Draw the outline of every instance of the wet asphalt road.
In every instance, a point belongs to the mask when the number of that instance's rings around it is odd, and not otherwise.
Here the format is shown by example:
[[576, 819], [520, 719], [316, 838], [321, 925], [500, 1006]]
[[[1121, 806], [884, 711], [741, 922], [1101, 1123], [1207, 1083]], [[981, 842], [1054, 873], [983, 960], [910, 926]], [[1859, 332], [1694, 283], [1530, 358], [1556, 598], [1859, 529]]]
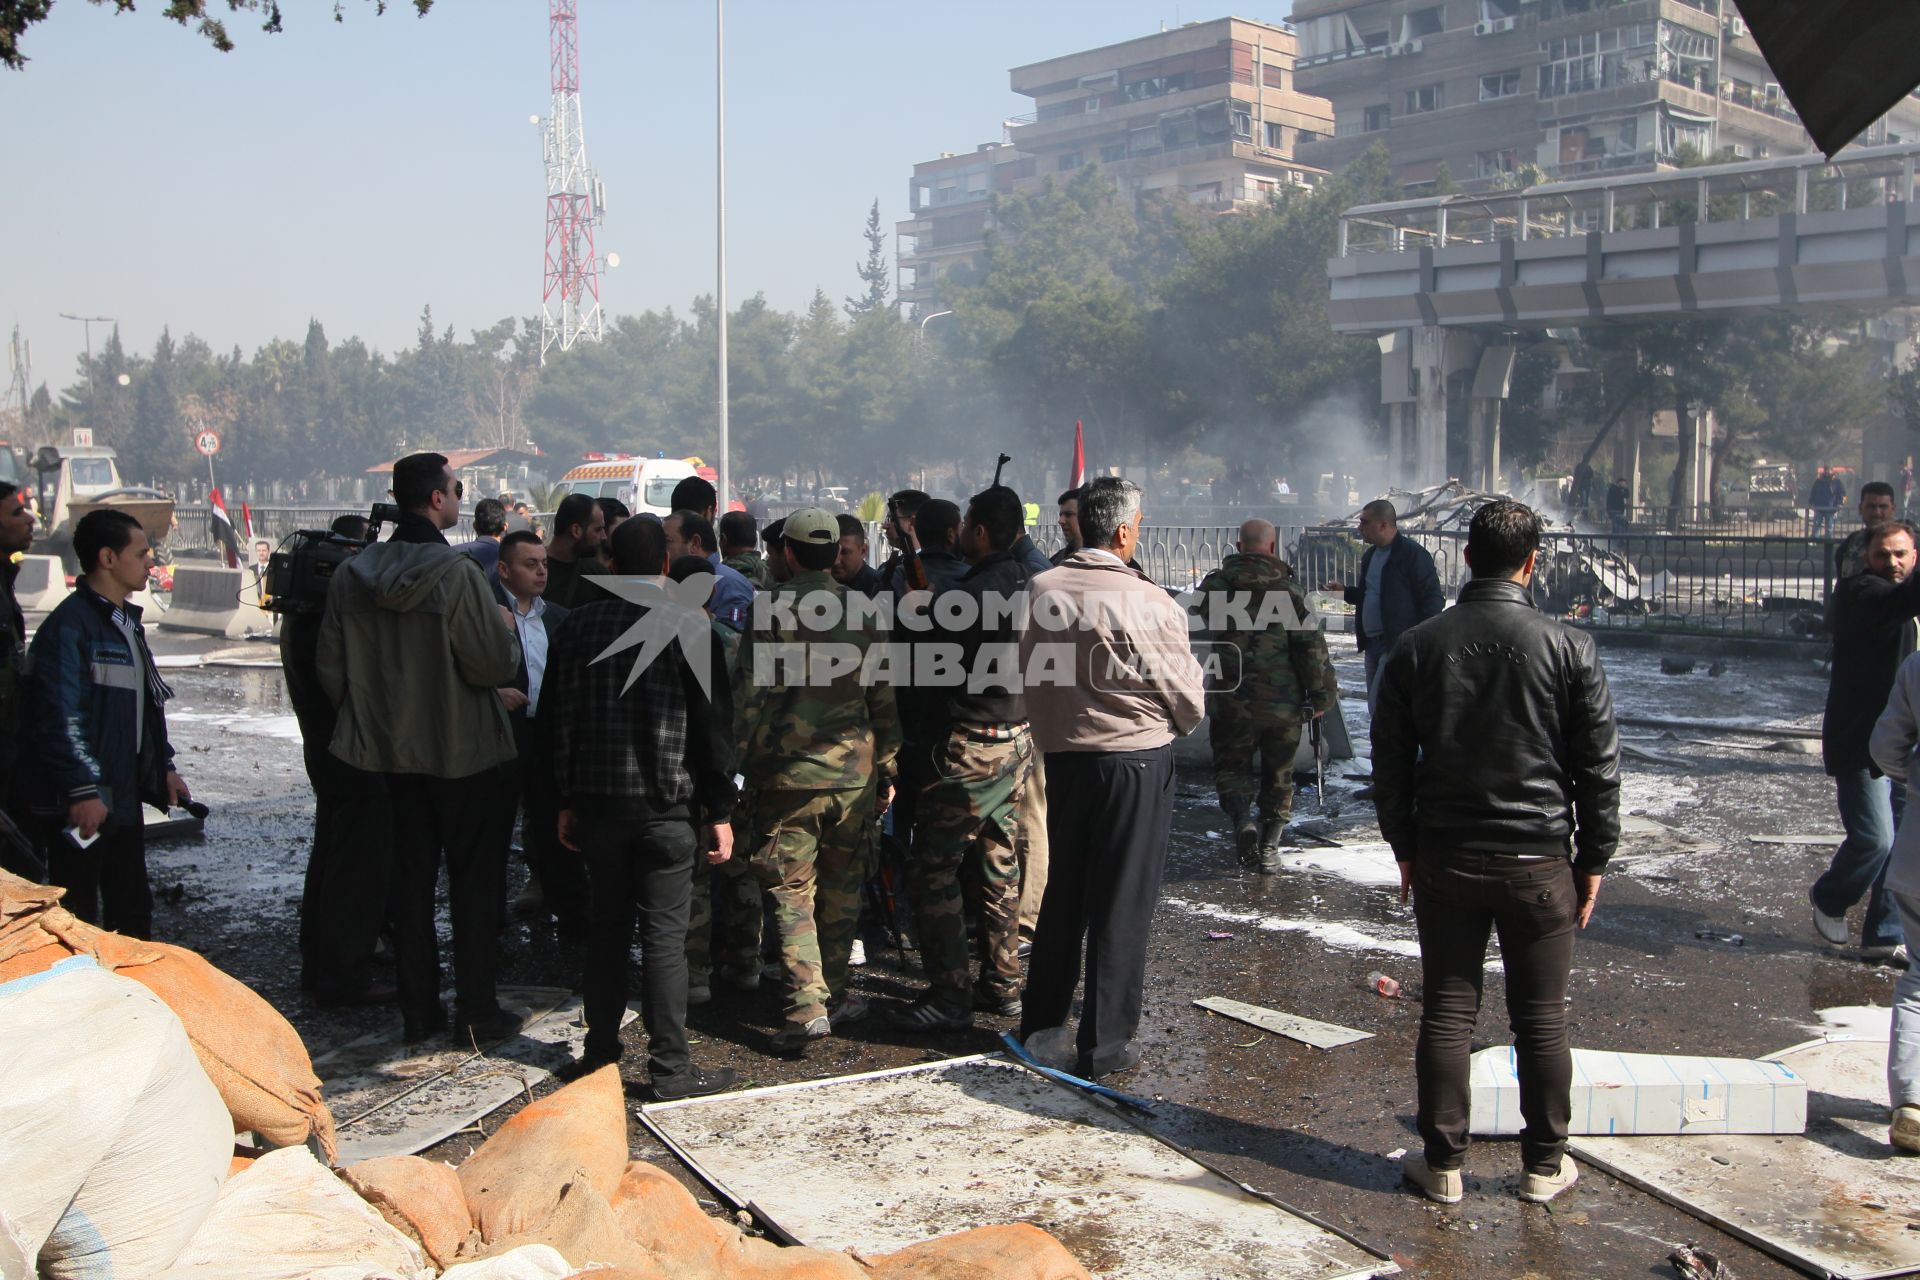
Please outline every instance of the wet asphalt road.
[[[1723, 1256], [1743, 1280], [1798, 1273], [1653, 1197], [1583, 1166], [1580, 1186], [1547, 1209], [1519, 1203], [1517, 1143], [1482, 1140], [1469, 1157], [1466, 1201], [1446, 1209], [1401, 1191], [1390, 1151], [1415, 1149], [1413, 1060], [1419, 983], [1411, 911], [1399, 905], [1384, 850], [1341, 858], [1304, 846], [1284, 875], [1264, 879], [1238, 871], [1204, 771], [1183, 768], [1163, 906], [1155, 918], [1143, 1039], [1147, 1059], [1120, 1087], [1160, 1100], [1152, 1127], [1234, 1177], [1354, 1233], [1421, 1277], [1672, 1276], [1663, 1258], [1676, 1242], [1699, 1241]], [[1752, 1056], [1814, 1038], [1821, 1008], [1890, 1003], [1895, 973], [1823, 947], [1810, 930], [1804, 891], [1829, 856], [1824, 847], [1750, 843], [1750, 834], [1838, 832], [1831, 791], [1816, 754], [1759, 749], [1766, 740], [1623, 730], [1665, 762], [1624, 761], [1629, 832], [1575, 953], [1570, 1015], [1577, 1047]], [[150, 854], [160, 936], [195, 947], [275, 1002], [318, 1052], [395, 1019], [388, 1011], [327, 1012], [310, 1006], [298, 992], [296, 911], [312, 810], [277, 669], [175, 669], [172, 732], [182, 773], [214, 810], [206, 839], [156, 846]], [[972, 1032], [919, 1037], [864, 1023], [792, 1063], [761, 1052], [779, 1016], [767, 997], [716, 990], [716, 1003], [692, 1014], [698, 1062], [736, 1067], [745, 1085], [824, 1077], [994, 1049], [1006, 1021], [984, 1018]], [[1825, 678], [1810, 661], [1735, 657], [1726, 675], [1661, 676], [1654, 652], [1603, 650], [1622, 715], [1729, 718], [1817, 725]], [[1377, 1033], [1374, 1039], [1323, 1052], [1193, 1008], [1215, 994]], [[502, 938], [504, 981], [571, 984], [574, 958], [546, 931], [515, 921]], [[1329, 832], [1348, 845], [1379, 840], [1353, 777], [1329, 778]], [[856, 984], [879, 1002], [912, 995], [916, 985], [894, 955], [877, 953]], [[1489, 969], [1477, 1047], [1508, 1042], [1498, 966]], [[1349, 722], [1364, 751], [1364, 710], [1357, 657], [1339, 651]], [[1372, 969], [1397, 976], [1415, 999], [1383, 1000], [1365, 985]], [[434, 1152], [456, 1162], [480, 1137], [463, 1133]], [[673, 1165], [634, 1124], [635, 1154]], [[162, 654], [227, 647], [166, 638]], [[1696, 934], [1740, 934], [1740, 945]]]

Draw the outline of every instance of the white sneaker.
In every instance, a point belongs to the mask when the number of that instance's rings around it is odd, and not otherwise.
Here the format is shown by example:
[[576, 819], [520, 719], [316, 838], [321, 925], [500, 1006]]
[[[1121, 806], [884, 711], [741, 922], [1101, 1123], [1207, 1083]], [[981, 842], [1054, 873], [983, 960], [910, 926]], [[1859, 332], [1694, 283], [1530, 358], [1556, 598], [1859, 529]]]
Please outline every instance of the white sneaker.
[[1815, 929], [1826, 942], [1837, 947], [1846, 945], [1849, 939], [1848, 928], [1844, 916], [1833, 916], [1825, 913], [1815, 904], [1811, 909]]
[[1442, 1204], [1457, 1204], [1463, 1199], [1464, 1191], [1463, 1173], [1459, 1170], [1433, 1170], [1421, 1155], [1407, 1154], [1401, 1161], [1403, 1180], [1418, 1190], [1429, 1199]]
[[1577, 1167], [1570, 1157], [1563, 1154], [1558, 1173], [1551, 1176], [1535, 1174], [1529, 1171], [1524, 1173], [1518, 1193], [1521, 1199], [1530, 1203], [1547, 1203], [1578, 1182]]
[[1895, 1109], [1890, 1127], [1889, 1138], [1891, 1145], [1897, 1149], [1920, 1154], [1920, 1106], [1908, 1105]]
[[854, 967], [864, 967], [867, 963], [867, 958], [863, 940], [859, 938], [852, 940], [848, 964]]

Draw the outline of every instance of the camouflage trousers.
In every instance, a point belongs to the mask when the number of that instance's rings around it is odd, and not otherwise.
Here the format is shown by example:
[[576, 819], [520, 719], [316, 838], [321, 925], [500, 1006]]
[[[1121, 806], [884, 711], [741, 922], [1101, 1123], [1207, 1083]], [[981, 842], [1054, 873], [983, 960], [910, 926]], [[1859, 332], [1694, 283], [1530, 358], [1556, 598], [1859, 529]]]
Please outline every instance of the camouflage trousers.
[[1035, 757], [1030, 734], [1023, 725], [1011, 738], [992, 738], [957, 726], [932, 747], [932, 780], [917, 799], [912, 861], [914, 894], [923, 963], [935, 1000], [949, 1009], [969, 1011], [974, 1001], [966, 921], [967, 898], [977, 892], [983, 989], [1001, 997], [1019, 994], [1021, 979], [1018, 955], [1021, 871], [1016, 842], [1016, 814]]
[[1044, 763], [1041, 754], [1035, 752], [1033, 765], [1019, 802], [1017, 818], [1021, 874], [1019, 925], [1021, 935], [1030, 938], [1035, 931], [1048, 877], [1049, 851]]
[[1287, 821], [1291, 816], [1294, 768], [1303, 728], [1298, 708], [1269, 708], [1226, 694], [1208, 694], [1206, 704], [1216, 789], [1223, 810], [1249, 807], [1257, 795], [1261, 819]]
[[871, 786], [857, 789], [760, 791], [754, 798], [752, 815], [756, 834], [750, 861], [761, 885], [772, 895], [786, 982], [785, 1015], [789, 1022], [805, 1023], [826, 1013], [826, 1003], [847, 991], [849, 957], [861, 908], [861, 885], [873, 865], [875, 789]]
[[[736, 974], [758, 974], [763, 917], [761, 902], [762, 892], [759, 878], [746, 856], [737, 856], [716, 867], [695, 865], [686, 947], [689, 986], [710, 986], [713, 970], [713, 938], [716, 913], [721, 937], [719, 963]], [[733, 825], [735, 847], [744, 854], [748, 847], [750, 825], [737, 819]]]

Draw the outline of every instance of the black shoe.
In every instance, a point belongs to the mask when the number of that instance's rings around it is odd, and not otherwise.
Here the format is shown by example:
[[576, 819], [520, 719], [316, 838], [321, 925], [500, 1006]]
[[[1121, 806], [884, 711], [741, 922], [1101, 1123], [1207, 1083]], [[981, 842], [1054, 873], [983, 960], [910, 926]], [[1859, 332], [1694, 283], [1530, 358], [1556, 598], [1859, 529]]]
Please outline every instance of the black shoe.
[[589, 1049], [581, 1058], [566, 1065], [554, 1073], [557, 1079], [565, 1083], [570, 1083], [586, 1077], [608, 1066], [617, 1064], [622, 1057], [618, 1050], [611, 1053]]
[[397, 986], [390, 984], [373, 984], [357, 992], [320, 994], [313, 995], [313, 1003], [322, 1009], [356, 1008], [378, 1006], [395, 1003], [399, 994]]
[[649, 1096], [656, 1101], [664, 1102], [711, 1095], [731, 1089], [737, 1080], [736, 1072], [729, 1068], [717, 1068], [709, 1072], [695, 1067], [665, 1076], [654, 1075], [648, 1090]]
[[1251, 814], [1241, 811], [1230, 811], [1229, 815], [1233, 822], [1238, 861], [1242, 867], [1251, 867], [1255, 864], [1259, 834], [1255, 821]]
[[1095, 1071], [1087, 1059], [1083, 1058], [1080, 1063], [1080, 1068], [1074, 1073], [1085, 1079], [1098, 1080], [1106, 1077], [1131, 1071], [1140, 1065], [1143, 1057], [1137, 1041], [1128, 1041], [1122, 1051], [1119, 1060], [1114, 1064], [1104, 1069]]
[[960, 1013], [941, 1005], [929, 997], [923, 997], [911, 1004], [888, 1012], [887, 1019], [889, 1025], [901, 1029], [922, 1032], [964, 1030], [971, 1028], [973, 1020], [972, 1012]]
[[518, 1034], [525, 1026], [528, 1020], [523, 1011], [497, 1008], [476, 1018], [462, 1016], [459, 1020], [458, 1035], [463, 1041], [469, 1039], [478, 1044], [503, 1041]]
[[975, 1012], [992, 1016], [1018, 1018], [1023, 1012], [1022, 1000], [1018, 992], [1002, 995], [993, 993], [976, 985], [973, 992], [973, 1006]]
[[408, 1044], [417, 1044], [444, 1034], [448, 1027], [448, 1020], [444, 1009], [436, 1005], [432, 1013], [424, 1016], [403, 1015], [403, 1041]]
[[1023, 959], [1027, 959], [1032, 955], [1033, 945], [1031, 938], [1022, 938], [1018, 944], [1017, 951], [1018, 958]]

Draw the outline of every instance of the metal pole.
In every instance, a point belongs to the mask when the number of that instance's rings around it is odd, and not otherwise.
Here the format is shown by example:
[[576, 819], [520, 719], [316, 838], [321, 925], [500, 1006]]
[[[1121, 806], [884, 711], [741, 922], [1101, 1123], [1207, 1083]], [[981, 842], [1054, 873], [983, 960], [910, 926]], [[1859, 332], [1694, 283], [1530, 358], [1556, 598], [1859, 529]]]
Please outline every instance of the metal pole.
[[729, 428], [726, 234], [726, 204], [724, 34], [724, 0], [716, 0], [716, 193], [717, 284], [716, 289], [718, 463], [718, 510], [723, 514], [729, 509], [730, 487]]

